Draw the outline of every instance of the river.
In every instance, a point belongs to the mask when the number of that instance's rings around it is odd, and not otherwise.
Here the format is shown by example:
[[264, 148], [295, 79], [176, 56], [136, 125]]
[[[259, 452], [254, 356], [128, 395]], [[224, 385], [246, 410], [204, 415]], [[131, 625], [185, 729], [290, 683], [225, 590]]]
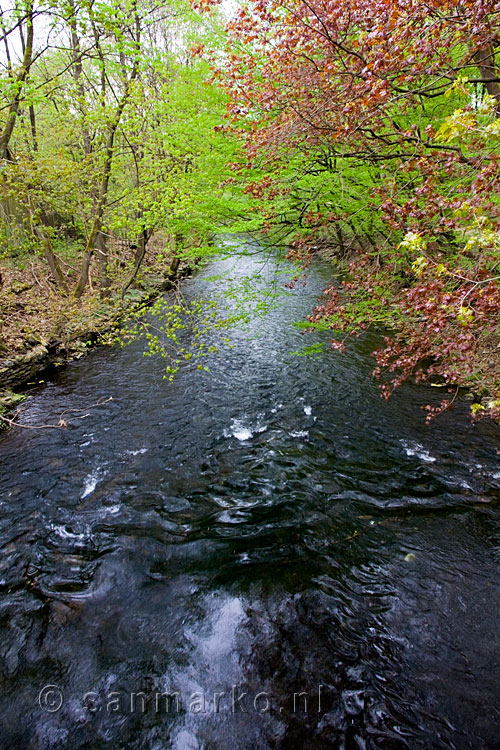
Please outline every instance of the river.
[[[466, 400], [427, 427], [422, 406], [442, 395], [430, 387], [403, 386], [386, 404], [371, 377], [370, 337], [354, 342], [347, 355], [328, 352], [309, 358], [291, 354], [307, 341], [291, 323], [309, 313], [330, 272], [319, 264], [309, 269], [307, 286], [297, 285], [273, 313], [234, 333], [233, 346], [208, 357], [209, 373], [186, 361], [172, 383], [162, 378], [165, 361], [143, 355], [143, 339], [123, 349], [97, 348], [38, 387], [22, 409], [21, 420], [31, 426], [56, 423], [64, 410], [70, 424], [66, 429], [13, 429], [0, 436], [0, 744], [1, 748], [140, 748], [170, 750], [428, 748], [497, 748], [500, 705], [500, 460], [500, 430], [491, 423], [470, 424]], [[217, 262], [183, 284], [186, 296], [195, 300], [212, 293], [208, 274], [230, 271], [236, 277], [257, 272], [271, 291], [279, 271], [275, 260], [264, 252]]]

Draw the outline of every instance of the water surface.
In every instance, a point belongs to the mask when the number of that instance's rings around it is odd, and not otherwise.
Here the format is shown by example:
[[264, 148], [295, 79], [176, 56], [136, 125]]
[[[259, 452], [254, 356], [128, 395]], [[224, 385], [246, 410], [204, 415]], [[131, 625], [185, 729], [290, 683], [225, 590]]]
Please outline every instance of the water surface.
[[[426, 428], [420, 407], [436, 397], [435, 389], [404, 386], [386, 405], [371, 378], [370, 341], [358, 341], [347, 356], [329, 353], [310, 359], [291, 355], [305, 340], [289, 323], [306, 315], [329, 280], [327, 268], [311, 269], [307, 287], [298, 286], [275, 312], [234, 335], [234, 347], [209, 358], [210, 374], [187, 362], [172, 384], [162, 378], [164, 361], [143, 356], [143, 340], [125, 349], [97, 349], [52, 378], [24, 407], [21, 420], [30, 425], [53, 423], [67, 409], [85, 410], [100, 399], [113, 398], [62, 430], [13, 430], [0, 437], [0, 747], [4, 748], [172, 748], [176, 750], [266, 748], [497, 748], [500, 704], [500, 464], [497, 453], [500, 431], [490, 424], [471, 425], [465, 402]], [[264, 254], [216, 263], [183, 286], [193, 300], [213, 293], [205, 275], [230, 269], [233, 276], [255, 273], [275, 284], [276, 262]]]

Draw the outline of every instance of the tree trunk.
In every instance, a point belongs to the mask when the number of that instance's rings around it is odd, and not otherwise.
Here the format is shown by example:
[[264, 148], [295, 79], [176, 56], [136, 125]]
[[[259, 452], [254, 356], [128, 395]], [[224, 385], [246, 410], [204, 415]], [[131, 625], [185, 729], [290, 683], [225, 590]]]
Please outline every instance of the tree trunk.
[[32, 62], [33, 46], [33, 2], [31, 1], [27, 8], [26, 15], [27, 13], [26, 22], [27, 28], [26, 43], [21, 67], [15, 79], [12, 99], [8, 109], [6, 123], [0, 135], [0, 159], [10, 159], [9, 143], [14, 129], [19, 107], [23, 85], [26, 79]]
[[347, 253], [344, 241], [342, 230], [338, 222], [335, 226], [335, 231], [337, 238], [341, 254], [341, 258], [345, 257]]
[[106, 238], [103, 232], [99, 231], [96, 238], [96, 249], [98, 258], [99, 272], [100, 294], [101, 298], [109, 297], [110, 291], [110, 280], [108, 274], [108, 253], [107, 249]]
[[79, 299], [82, 295], [88, 282], [89, 276], [89, 271], [91, 259], [93, 254], [93, 250], [86, 250], [85, 252], [81, 270], [80, 277], [74, 292], [74, 296]]
[[93, 225], [87, 243], [80, 276], [73, 295], [77, 298], [81, 298], [88, 280], [88, 270], [98, 237], [102, 233], [102, 229], [104, 213], [107, 202], [108, 191], [114, 152], [114, 142], [117, 129], [129, 98], [132, 85], [138, 74], [139, 66], [140, 42], [140, 26], [139, 17], [135, 8], [135, 17], [136, 35], [135, 42], [136, 46], [134, 62], [130, 76], [126, 83], [125, 87], [112, 121], [109, 127], [106, 145], [104, 163]]
[[485, 87], [487, 91], [496, 101], [496, 110], [497, 116], [500, 116], [500, 84], [498, 83], [499, 73], [496, 64], [494, 47], [490, 45], [482, 50], [476, 51], [473, 55], [474, 61], [478, 68]]
[[69, 21], [71, 32], [72, 58], [73, 64], [73, 74], [79, 99], [79, 108], [82, 114], [83, 121], [82, 124], [82, 131], [85, 156], [89, 156], [92, 150], [90, 134], [86, 122], [86, 94], [83, 79], [83, 72], [82, 57], [80, 41], [77, 31], [76, 17], [76, 8], [73, 0], [69, 0], [69, 5], [71, 9], [71, 15]]
[[39, 230], [38, 231], [42, 244], [45, 258], [48, 264], [53, 278], [57, 285], [63, 289], [66, 293], [67, 289], [66, 279], [62, 271], [57, 258], [53, 251], [51, 242], [49, 237]]
[[135, 254], [135, 265], [132, 273], [125, 285], [123, 286], [121, 294], [122, 298], [135, 279], [145, 256], [147, 244], [150, 234], [144, 229], [139, 238], [137, 250]]
[[[34, 106], [31, 102], [28, 109], [29, 113], [30, 125], [32, 137], [32, 145], [34, 153], [38, 152], [38, 145], [36, 125], [36, 119]], [[19, 28], [21, 44], [23, 56], [25, 55], [26, 49], [26, 44], [22, 27], [20, 24]], [[11, 74], [11, 64], [9, 56], [8, 58], [8, 66]]]
[[174, 257], [168, 270], [166, 275], [168, 279], [176, 276], [180, 263], [180, 258], [178, 257]]
[[164, 281], [162, 285], [162, 290], [167, 291], [172, 288], [177, 277], [177, 274], [180, 263], [180, 257], [175, 256], [172, 261], [164, 277]]
[[90, 261], [96, 246], [97, 239], [102, 230], [104, 212], [106, 204], [114, 150], [114, 141], [116, 132], [124, 109], [128, 100], [131, 85], [137, 74], [138, 64], [136, 60], [129, 80], [115, 114], [115, 116], [108, 132], [108, 137], [106, 145], [106, 154], [98, 197], [95, 216], [91, 232], [87, 242], [81, 273], [78, 283], [73, 295], [77, 298], [81, 297], [88, 281], [88, 269]]
[[[31, 208], [29, 210], [29, 216], [33, 232], [40, 241], [42, 245], [44, 256], [49, 266], [51, 275], [57, 286], [65, 292], [67, 292], [67, 281], [52, 247], [52, 243], [49, 235], [35, 222]], [[42, 225], [47, 223], [44, 210], [40, 208], [40, 220]]]

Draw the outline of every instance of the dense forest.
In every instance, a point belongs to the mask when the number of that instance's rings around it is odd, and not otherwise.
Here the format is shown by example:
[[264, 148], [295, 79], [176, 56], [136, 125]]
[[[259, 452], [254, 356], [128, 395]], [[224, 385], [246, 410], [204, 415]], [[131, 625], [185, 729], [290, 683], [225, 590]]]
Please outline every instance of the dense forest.
[[494, 2], [315, 2], [246, 2], [238, 6], [207, 2], [178, 2], [34, 3], [29, 0], [1, 9], [2, 61], [0, 103], [2, 313], [0, 346], [7, 353], [67, 329], [75, 319], [91, 320], [143, 285], [143, 274], [172, 279], [180, 262], [192, 265], [213, 252], [210, 242], [220, 230], [257, 232], [305, 267], [316, 253], [326, 254], [336, 266], [333, 283], [304, 326], [333, 332], [332, 348], [345, 349], [348, 337], [373, 327], [388, 334], [375, 355], [383, 396], [407, 379], [427, 380], [452, 390], [438, 406], [429, 407], [429, 418], [453, 405], [458, 387], [466, 384], [474, 395], [473, 416], [497, 415], [500, 380], [498, 312], [500, 306], [498, 218], [498, 148], [500, 141], [499, 5]]

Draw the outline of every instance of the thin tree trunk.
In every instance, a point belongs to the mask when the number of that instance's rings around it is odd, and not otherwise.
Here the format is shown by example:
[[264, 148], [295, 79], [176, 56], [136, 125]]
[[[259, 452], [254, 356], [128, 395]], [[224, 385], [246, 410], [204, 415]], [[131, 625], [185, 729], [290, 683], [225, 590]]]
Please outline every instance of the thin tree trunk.
[[76, 287], [74, 293], [75, 298], [80, 298], [82, 295], [88, 282], [89, 276], [89, 269], [91, 260], [94, 251], [86, 250], [84, 254], [80, 276]]
[[340, 249], [342, 258], [346, 256], [346, 250], [343, 235], [342, 230], [338, 222], [335, 226], [335, 231]]
[[174, 282], [177, 277], [177, 274], [180, 263], [180, 257], [174, 257], [171, 263], [169, 268], [164, 276], [164, 280], [162, 286], [162, 290], [166, 291], [172, 288]]
[[57, 258], [53, 251], [52, 244], [49, 236], [39, 227], [35, 226], [34, 229], [35, 233], [40, 240], [42, 244], [45, 259], [46, 259], [50, 269], [52, 277], [56, 283], [58, 287], [62, 288], [65, 292], [67, 289], [66, 278], [60, 266]]
[[[50, 238], [34, 219], [32, 207], [30, 202], [28, 206], [29, 217], [32, 230], [41, 243], [43, 250], [44, 256], [49, 266], [51, 275], [57, 286], [65, 292], [67, 292], [67, 282], [66, 277], [61, 268], [58, 260], [53, 250], [52, 243]], [[42, 225], [46, 225], [47, 221], [43, 207], [40, 210], [40, 220]]]
[[[38, 151], [38, 144], [36, 126], [36, 121], [34, 105], [30, 103], [28, 108], [29, 114], [30, 126], [32, 138], [32, 146], [35, 153]], [[26, 44], [22, 27], [20, 24], [19, 29], [22, 51], [24, 56], [26, 49]], [[9, 58], [8, 60], [9, 69], [11, 64]]]
[[9, 78], [13, 78], [12, 64], [11, 59], [7, 30], [3, 18], [3, 12], [0, 7], [0, 29], [2, 32], [5, 49], [7, 64], [7, 71]]
[[138, 74], [140, 43], [140, 23], [136, 8], [135, 17], [136, 37], [135, 41], [136, 45], [134, 64], [130, 76], [126, 83], [124, 91], [108, 131], [105, 153], [105, 158], [93, 224], [87, 243], [80, 276], [73, 295], [77, 298], [81, 298], [88, 281], [88, 272], [91, 259], [95, 249], [98, 236], [102, 231], [104, 213], [106, 206], [114, 152], [114, 142], [117, 129], [129, 98], [132, 85]]
[[38, 144], [36, 124], [36, 119], [34, 107], [31, 103], [29, 106], [29, 113], [32, 141], [33, 150], [35, 153], [38, 152]]
[[67, 291], [66, 279], [62, 271], [57, 258], [53, 251], [51, 242], [49, 237], [43, 233], [40, 233], [44, 235], [41, 237], [44, 254], [50, 268], [52, 276], [59, 287], [60, 287], [65, 291]]
[[352, 221], [348, 220], [348, 224], [351, 229], [353, 233], [354, 241], [359, 245], [360, 249], [364, 252], [366, 249], [364, 243], [361, 238], [360, 234], [357, 231]]
[[[134, 255], [134, 268], [131, 275], [122, 289], [121, 294], [122, 298], [135, 279], [145, 256], [147, 243], [151, 235], [144, 226], [138, 238], [136, 251]], [[129, 143], [135, 166], [135, 188], [139, 194], [140, 188], [140, 178], [139, 163], [143, 156], [142, 150], [137, 155], [135, 145]], [[137, 219], [142, 221], [144, 212], [142, 206], [139, 206], [137, 213]]]
[[376, 250], [376, 246], [371, 236], [364, 230], [363, 231], [363, 236], [367, 239], [369, 247], [370, 247], [375, 250]]
[[83, 71], [81, 47], [77, 31], [76, 17], [76, 8], [73, 0], [69, 0], [69, 5], [71, 9], [71, 15], [69, 21], [71, 32], [72, 58], [73, 64], [73, 74], [79, 99], [79, 108], [82, 114], [83, 121], [82, 130], [85, 156], [89, 156], [91, 152], [91, 140], [89, 131], [86, 122], [86, 94], [83, 82]]
[[[77, 11], [73, 0], [68, 0], [72, 12], [69, 21], [71, 32], [71, 38], [73, 69], [73, 74], [76, 86], [79, 107], [82, 117], [82, 132], [84, 152], [86, 158], [90, 157], [92, 150], [92, 144], [90, 132], [87, 123], [86, 93], [84, 84], [81, 46], [77, 26]], [[108, 274], [108, 255], [105, 236], [100, 228], [97, 232], [95, 239], [95, 248], [98, 256], [100, 295], [103, 299], [109, 296], [110, 281]], [[84, 276], [80, 275], [79, 283], [75, 292], [76, 296], [81, 296], [89, 278], [89, 272], [91, 255], [87, 255], [89, 248], [87, 248], [82, 269]], [[99, 193], [95, 185], [91, 190], [93, 210], [95, 216], [98, 210]], [[98, 50], [102, 65], [104, 64], [95, 25], [93, 24], [96, 45]], [[101, 91], [101, 104], [104, 105], [105, 89]], [[105, 86], [105, 77], [103, 85]]]
[[102, 299], [110, 296], [110, 280], [108, 274], [108, 254], [106, 238], [103, 232], [99, 231], [96, 238], [96, 249], [98, 258], [99, 272], [100, 295]]
[[176, 276], [180, 263], [180, 258], [178, 257], [174, 257], [168, 270], [166, 276], [171, 278]]
[[22, 64], [14, 82], [12, 99], [8, 109], [6, 123], [0, 135], [0, 159], [10, 159], [9, 143], [12, 135], [17, 118], [23, 85], [27, 77], [32, 60], [33, 48], [33, 0], [30, 0], [27, 8], [26, 25], [27, 30], [26, 41]]
[[106, 205], [110, 177], [113, 158], [115, 135], [124, 109], [128, 100], [131, 85], [137, 74], [137, 61], [136, 61], [129, 80], [118, 107], [113, 121], [108, 132], [108, 136], [106, 146], [106, 154], [101, 181], [98, 197], [97, 205], [92, 229], [87, 242], [84, 259], [80, 276], [74, 294], [77, 298], [81, 297], [88, 281], [88, 267], [96, 246], [97, 237], [101, 233], [104, 213]]
[[144, 228], [139, 239], [138, 246], [135, 256], [135, 264], [132, 273], [124, 286], [123, 286], [121, 294], [122, 298], [135, 279], [142, 264], [146, 251], [147, 245], [150, 235]]

